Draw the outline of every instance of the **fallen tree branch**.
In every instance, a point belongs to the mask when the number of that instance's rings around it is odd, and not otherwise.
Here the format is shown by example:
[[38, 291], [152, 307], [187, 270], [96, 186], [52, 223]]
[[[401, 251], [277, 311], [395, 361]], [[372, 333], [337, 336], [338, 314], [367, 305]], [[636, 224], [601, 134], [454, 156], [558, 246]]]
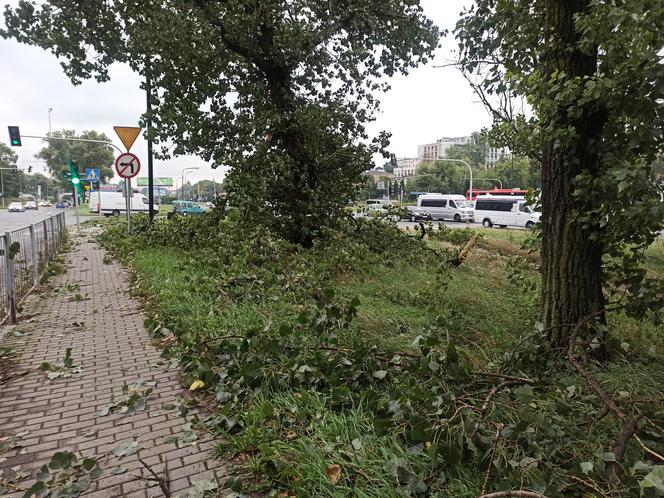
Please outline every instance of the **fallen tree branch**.
[[464, 263], [468, 256], [470, 252], [476, 244], [477, 240], [477, 236], [475, 233], [471, 238], [459, 252], [457, 256], [449, 262], [455, 267], [457, 267]]
[[607, 478], [613, 489], [612, 496], [618, 498], [620, 495], [618, 489], [620, 485], [620, 478], [618, 472], [620, 464], [623, 460], [628, 442], [634, 434], [636, 428], [636, 424], [642, 415], [640, 414], [635, 417], [629, 416], [619, 408], [614, 399], [606, 392], [602, 386], [579, 362], [576, 357], [575, 352], [578, 333], [587, 322], [586, 320], [580, 320], [575, 326], [570, 336], [567, 354], [568, 361], [585, 380], [611, 413], [615, 415], [622, 423], [620, 431], [612, 445], [612, 450], [616, 460], [606, 463], [606, 470]]
[[[571, 475], [563, 474], [564, 477], [573, 481], [577, 484], [579, 484], [598, 493], [600, 496], [605, 497], [608, 495], [598, 487], [592, 483], [588, 481], [578, 477]], [[575, 484], [567, 484], [559, 489], [560, 493], [565, 493], [568, 489], [575, 486]]]
[[[493, 442], [492, 449], [492, 456], [494, 455], [497, 447], [500, 436], [501, 431], [504, 426], [501, 424], [496, 424], [496, 429]], [[490, 459], [486, 471], [482, 489], [481, 493], [484, 495], [486, 493], [488, 486], [491, 473], [491, 461]], [[479, 422], [478, 424], [474, 432], [476, 432]]]
[[548, 497], [540, 493], [530, 491], [512, 490], [507, 491], [500, 491], [482, 495], [477, 498], [506, 498], [510, 497], [521, 498], [548, 498]]
[[506, 375], [497, 373], [480, 371], [475, 371], [471, 372], [468, 372], [472, 375], [501, 378], [503, 379], [517, 381], [524, 383], [531, 384], [535, 384], [536, 380], [523, 377]]
[[506, 380], [495, 386], [491, 390], [486, 397], [482, 406], [480, 410], [479, 418], [470, 436], [471, 441], [477, 433], [482, 422], [485, 416], [488, 409], [489, 404], [494, 396], [500, 391], [506, 387], [520, 384], [520, 381], [516, 380]]

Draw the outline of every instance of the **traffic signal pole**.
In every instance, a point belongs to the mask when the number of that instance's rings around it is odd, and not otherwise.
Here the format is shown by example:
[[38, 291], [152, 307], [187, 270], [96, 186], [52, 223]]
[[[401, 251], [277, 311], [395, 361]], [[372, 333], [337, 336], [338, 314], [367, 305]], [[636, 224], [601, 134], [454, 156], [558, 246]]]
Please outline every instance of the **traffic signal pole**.
[[41, 136], [23, 135], [22, 133], [21, 138], [33, 138], [50, 141], [52, 140], [67, 141], [82, 142], [95, 143], [107, 145], [116, 148], [120, 153], [124, 152], [117, 146], [111, 142], [104, 141], [100, 140], [84, 139], [74, 138], [52, 137], [46, 136]]
[[80, 232], [79, 208], [78, 193], [78, 189], [77, 185], [74, 185], [74, 202], [75, 208], [76, 222], [77, 232]]

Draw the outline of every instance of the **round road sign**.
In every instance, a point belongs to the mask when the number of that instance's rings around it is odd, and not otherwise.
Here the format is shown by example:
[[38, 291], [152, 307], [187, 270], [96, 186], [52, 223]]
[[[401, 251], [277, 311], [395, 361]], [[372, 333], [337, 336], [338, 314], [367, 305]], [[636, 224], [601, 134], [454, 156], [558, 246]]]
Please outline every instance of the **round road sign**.
[[134, 154], [128, 152], [122, 154], [118, 156], [115, 162], [115, 168], [119, 176], [123, 178], [133, 178], [139, 173], [140, 169], [140, 161], [138, 157]]

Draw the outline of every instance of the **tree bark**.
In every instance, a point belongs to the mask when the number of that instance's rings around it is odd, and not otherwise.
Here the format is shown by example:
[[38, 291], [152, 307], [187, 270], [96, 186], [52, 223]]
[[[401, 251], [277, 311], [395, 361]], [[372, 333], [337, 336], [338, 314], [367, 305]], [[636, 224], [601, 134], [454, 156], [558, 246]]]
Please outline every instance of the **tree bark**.
[[[567, 129], [575, 131], [572, 138], [556, 137], [551, 139], [543, 151], [542, 174], [542, 287], [543, 319], [552, 346], [564, 349], [577, 322], [594, 316], [602, 322], [604, 318], [604, 298], [602, 288], [602, 243], [592, 236], [599, 225], [584, 228], [575, 218], [575, 213], [585, 213], [594, 201], [590, 196], [579, 198], [573, 196], [575, 177], [586, 170], [593, 177], [600, 173], [597, 145], [606, 118], [601, 106], [591, 101], [582, 108], [580, 114], [570, 115], [570, 105], [577, 103], [564, 99], [556, 108], [542, 113], [542, 126], [555, 134]], [[592, 76], [597, 70], [597, 47], [583, 50], [578, 46], [579, 35], [574, 26], [574, 17], [590, 8], [590, 0], [545, 0], [547, 43], [545, 58], [545, 74], [549, 77], [563, 73], [566, 81]], [[544, 95], [545, 100], [552, 98]]]

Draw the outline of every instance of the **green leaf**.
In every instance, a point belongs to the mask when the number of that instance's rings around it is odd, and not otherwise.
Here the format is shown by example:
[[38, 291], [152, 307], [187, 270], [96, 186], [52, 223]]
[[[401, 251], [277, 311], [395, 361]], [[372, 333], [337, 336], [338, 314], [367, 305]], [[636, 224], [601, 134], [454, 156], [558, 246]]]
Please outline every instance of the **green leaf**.
[[589, 462], [585, 461], [587, 462], [581, 462], [580, 465], [581, 472], [582, 472], [587, 475], [589, 475], [589, 473], [593, 471], [594, 467], [593, 462]]
[[615, 454], [612, 452], [604, 452], [600, 457], [602, 461], [607, 462], [615, 462], [616, 460]]
[[374, 371], [372, 375], [375, 378], [379, 379], [383, 379], [386, 377], [387, 373], [387, 371], [385, 370], [377, 370], [379, 371]]
[[521, 401], [526, 403], [531, 401], [533, 394], [533, 388], [529, 385], [526, 384], [518, 387], [513, 390], [514, 395]]
[[640, 484], [641, 496], [650, 498], [653, 497], [660, 497], [664, 496], [664, 465], [659, 465], [654, 467], [652, 471], [644, 477]]
[[239, 371], [239, 375], [248, 378], [254, 378], [258, 377], [261, 373], [261, 364], [257, 362], [251, 363], [243, 366]]
[[83, 461], [82, 465], [85, 470], [88, 471], [92, 470], [96, 465], [98, 461], [94, 458], [85, 458]]
[[27, 490], [23, 496], [23, 498], [31, 498], [35, 496], [42, 498], [46, 497], [51, 493], [45, 482], [41, 481], [37, 481]]
[[69, 468], [76, 462], [77, 458], [73, 453], [69, 452], [56, 452], [52, 457], [49, 463], [49, 467], [52, 469], [65, 469]]
[[139, 449], [139, 444], [137, 441], [133, 441], [117, 448], [113, 450], [114, 454], [119, 457], [129, 456], [135, 454]]

